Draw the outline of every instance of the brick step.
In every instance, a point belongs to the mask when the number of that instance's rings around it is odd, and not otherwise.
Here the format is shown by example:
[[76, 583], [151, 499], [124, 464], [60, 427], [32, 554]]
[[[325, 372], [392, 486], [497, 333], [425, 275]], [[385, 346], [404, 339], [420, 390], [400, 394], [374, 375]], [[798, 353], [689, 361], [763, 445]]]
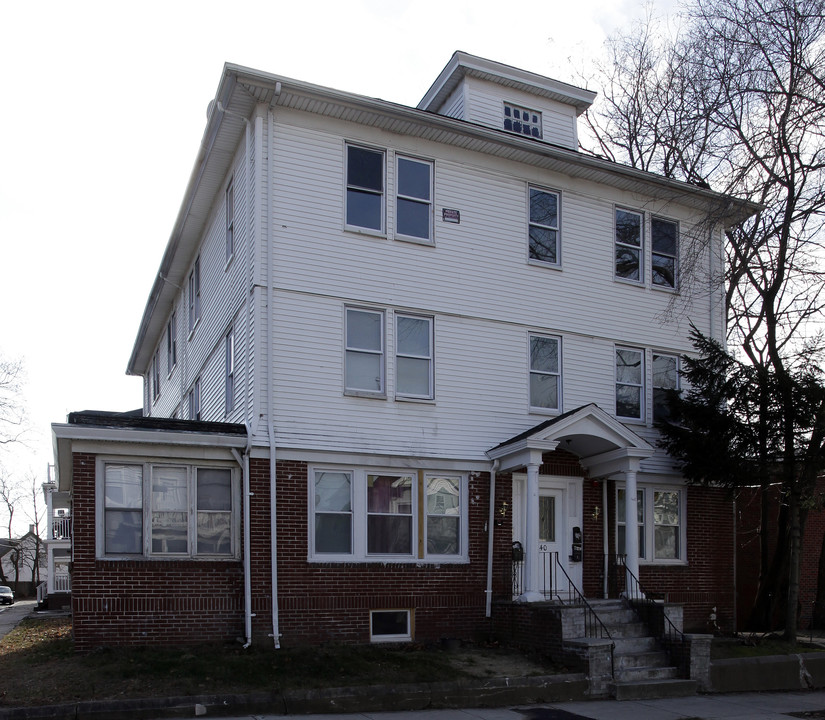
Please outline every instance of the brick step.
[[680, 679], [664, 679], [660, 680], [638, 681], [621, 681], [610, 684], [611, 695], [617, 700], [636, 700], [678, 697], [684, 697], [695, 695], [697, 691], [697, 681]]

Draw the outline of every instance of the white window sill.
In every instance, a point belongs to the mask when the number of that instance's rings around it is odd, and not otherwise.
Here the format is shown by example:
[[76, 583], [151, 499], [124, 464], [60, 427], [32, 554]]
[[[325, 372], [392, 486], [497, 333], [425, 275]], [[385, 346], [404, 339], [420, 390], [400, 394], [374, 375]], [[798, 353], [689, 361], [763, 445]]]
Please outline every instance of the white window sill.
[[563, 268], [561, 263], [551, 263], [531, 258], [528, 258], [527, 263], [531, 266], [536, 267], [540, 267], [545, 269], [558, 271], [562, 271]]
[[433, 239], [421, 238], [413, 236], [409, 236], [397, 234], [393, 238], [394, 240], [411, 244], [415, 244], [430, 247], [435, 247], [435, 242]]
[[371, 399], [387, 400], [387, 393], [381, 392], [361, 391], [357, 390], [346, 389], [343, 394], [348, 397], [357, 397]]
[[386, 231], [354, 226], [344, 225], [344, 231], [349, 233], [381, 239], [387, 239], [387, 235]]

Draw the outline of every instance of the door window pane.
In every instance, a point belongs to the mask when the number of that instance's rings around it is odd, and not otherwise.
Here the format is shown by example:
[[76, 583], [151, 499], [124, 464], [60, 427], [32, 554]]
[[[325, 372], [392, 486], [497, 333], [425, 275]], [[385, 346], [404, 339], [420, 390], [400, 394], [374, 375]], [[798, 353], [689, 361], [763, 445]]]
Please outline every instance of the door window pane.
[[556, 500], [555, 496], [539, 496], [539, 541], [552, 543], [556, 542]]

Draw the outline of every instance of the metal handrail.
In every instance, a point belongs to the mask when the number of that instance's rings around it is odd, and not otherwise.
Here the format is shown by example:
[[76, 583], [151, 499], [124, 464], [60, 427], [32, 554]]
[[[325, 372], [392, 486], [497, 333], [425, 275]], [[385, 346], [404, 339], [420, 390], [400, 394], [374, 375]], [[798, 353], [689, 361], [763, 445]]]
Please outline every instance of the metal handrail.
[[584, 610], [586, 636], [610, 640], [611, 668], [611, 676], [615, 677], [614, 658], [615, 643], [608, 629], [590, 604], [572, 580], [563, 566], [559, 561], [559, 552], [543, 553], [551, 555], [553, 564], [553, 576], [552, 591], [561, 604], [567, 604], [558, 592], [557, 570], [561, 571], [568, 583], [567, 594], [575, 598], [577, 605], [583, 606]]
[[[625, 585], [625, 593], [628, 600], [633, 603], [637, 603], [642, 610], [643, 620], [649, 629], [654, 630], [652, 609], [658, 605], [642, 587], [639, 580], [626, 563], [626, 558], [622, 556], [617, 556], [618, 564], [624, 568], [626, 574]], [[657, 636], [668, 643], [678, 643], [684, 646], [685, 640], [684, 633], [676, 627], [662, 607], [661, 617], [664, 621]]]

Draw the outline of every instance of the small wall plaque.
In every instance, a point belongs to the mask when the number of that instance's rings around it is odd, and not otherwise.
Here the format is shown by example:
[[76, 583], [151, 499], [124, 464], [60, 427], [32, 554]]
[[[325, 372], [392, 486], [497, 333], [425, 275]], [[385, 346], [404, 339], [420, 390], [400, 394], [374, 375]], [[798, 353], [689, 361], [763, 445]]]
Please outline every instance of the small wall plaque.
[[460, 223], [460, 210], [452, 209], [442, 208], [442, 218], [443, 222], [446, 222], [458, 224]]

